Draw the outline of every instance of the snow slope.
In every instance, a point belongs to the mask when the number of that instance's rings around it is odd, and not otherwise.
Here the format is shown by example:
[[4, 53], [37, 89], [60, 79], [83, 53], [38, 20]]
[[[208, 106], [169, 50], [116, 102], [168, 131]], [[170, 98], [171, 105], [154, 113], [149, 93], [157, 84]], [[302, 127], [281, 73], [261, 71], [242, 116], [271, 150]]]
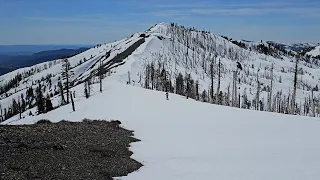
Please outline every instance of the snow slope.
[[319, 56], [320, 54], [320, 46], [315, 47], [314, 49], [307, 53], [306, 54], [311, 56], [314, 57]]
[[[188, 180], [200, 179], [239, 180], [314, 180], [320, 178], [320, 145], [317, 139], [320, 135], [320, 121], [316, 118], [294, 116], [246, 110], [213, 105], [199, 102], [176, 95], [170, 94], [170, 100], [165, 100], [165, 94], [161, 92], [148, 90], [121, 83], [108, 77], [104, 81], [104, 89], [102, 93], [97, 92], [87, 100], [82, 97], [76, 98], [76, 112], [71, 112], [71, 106], [65, 106], [45, 114], [20, 120], [16, 117], [3, 124], [31, 124], [41, 119], [49, 119], [56, 122], [65, 119], [78, 122], [84, 118], [101, 119], [118, 119], [122, 121], [124, 127], [134, 130], [135, 137], [140, 138], [141, 142], [133, 143], [131, 149], [134, 153], [133, 158], [145, 164], [140, 170], [119, 179], [128, 180], [139, 180], [143, 179], [162, 180], [175, 180], [179, 179]], [[79, 85], [75, 88], [76, 92], [83, 87]], [[97, 83], [92, 89], [99, 91]]]
[[[266, 87], [270, 82], [269, 68], [274, 64], [274, 92], [281, 91], [285, 94], [289, 94], [293, 78], [294, 57], [282, 55], [275, 57], [261, 54], [253, 50], [240, 48], [219, 36], [213, 34], [194, 31], [186, 33], [186, 29], [178, 28], [171, 31], [168, 24], [160, 23], [147, 31], [138, 33], [119, 41], [94, 48], [68, 59], [75, 74], [72, 78], [76, 85], [70, 89], [76, 93], [75, 99], [76, 111], [72, 112], [71, 105], [62, 106], [48, 113], [30, 117], [28, 111], [36, 112], [36, 107], [22, 113], [23, 119], [19, 119], [18, 115], [14, 116], [2, 123], [15, 125], [20, 124], [32, 124], [41, 119], [48, 119], [56, 122], [64, 119], [72, 121], [80, 121], [85, 118], [96, 119], [117, 119], [122, 121], [124, 127], [135, 131], [135, 135], [142, 142], [133, 143], [131, 148], [134, 153], [132, 157], [145, 165], [140, 170], [120, 179], [128, 180], [157, 179], [174, 180], [178, 179], [189, 180], [199, 179], [240, 180], [309, 180], [320, 179], [320, 145], [317, 140], [320, 134], [320, 119], [240, 109], [214, 105], [197, 101], [173, 94], [169, 95], [170, 100], [166, 100], [164, 92], [148, 90], [142, 88], [144, 80], [138, 80], [145, 77], [145, 68], [148, 63], [162, 63], [164, 67], [170, 74], [170, 79], [174, 82], [177, 73], [190, 73], [194, 79], [199, 80], [200, 90], [207, 90], [210, 85], [209, 67], [214, 57], [221, 60], [223, 68], [221, 90], [226, 92], [227, 87], [232, 81], [232, 72], [237, 61], [241, 61], [244, 71], [239, 75], [241, 78], [240, 91], [242, 95], [246, 88], [249, 98], [254, 98], [256, 89], [255, 77], [259, 74], [260, 80]], [[53, 75], [51, 88], [47, 86], [44, 93], [53, 92], [61, 74], [61, 60], [57, 60], [52, 64], [42, 64], [18, 70], [0, 77], [0, 83], [4, 83], [12, 79], [15, 75], [35, 68], [33, 75], [26, 77], [13, 88], [8, 91], [9, 97], [0, 94], [2, 107], [9, 107], [11, 102], [25, 92], [28, 87], [36, 88], [38, 79], [43, 85], [48, 85], [42, 78], [49, 74]], [[299, 65], [300, 69], [297, 96], [297, 101], [302, 101], [306, 97], [310, 96], [310, 90], [302, 84], [306, 83], [312, 87], [319, 83], [320, 77], [320, 67], [315, 63], [302, 61]], [[82, 81], [97, 71], [99, 59], [105, 64], [117, 62], [110, 67], [110, 73], [103, 81], [103, 92], [99, 93], [99, 84], [92, 84], [92, 96], [88, 99], [84, 98]], [[116, 61], [118, 57], [142, 39], [143, 43], [121, 59], [124, 63]], [[52, 99], [54, 106], [58, 106], [60, 97], [56, 95]], [[184, 33], [190, 37], [187, 47], [185, 40], [179, 36]], [[126, 85], [128, 77], [130, 71], [132, 85]], [[261, 99], [266, 98], [267, 92], [262, 90]], [[314, 92], [315, 96], [319, 96], [319, 92]], [[215, 78], [214, 88], [217, 82]], [[177, 36], [172, 36], [174, 32]]]
[[[76, 84], [81, 82], [96, 72], [98, 65], [97, 61], [101, 59], [104, 64], [109, 63], [135, 43], [142, 39], [145, 41], [128, 56], [123, 59], [124, 64], [117, 66], [122, 63], [117, 63], [110, 67], [111, 79], [117, 80], [123, 82], [128, 82], [128, 72], [130, 72], [131, 78], [136, 84], [142, 86], [144, 81], [139, 80], [146, 77], [145, 69], [146, 65], [152, 63], [157, 64], [162, 63], [164, 68], [169, 72], [171, 80], [174, 84], [176, 76], [180, 73], [184, 74], [189, 73], [193, 79], [199, 81], [199, 90], [200, 94], [204, 90], [208, 91], [211, 82], [210, 77], [210, 65], [213, 60], [215, 73], [214, 86], [215, 91], [218, 83], [216, 75], [218, 59], [221, 59], [222, 67], [222, 77], [220, 90], [225, 93], [232, 82], [232, 73], [236, 66], [236, 62], [240, 62], [244, 70], [240, 72], [239, 77], [241, 81], [239, 85], [239, 91], [240, 95], [246, 94], [251, 102], [255, 97], [257, 89], [256, 77], [259, 75], [259, 82], [264, 83], [261, 87], [260, 99], [266, 104], [268, 93], [268, 86], [270, 86], [270, 73], [271, 65], [274, 65], [273, 99], [279, 92], [287, 96], [292, 92], [293, 76], [295, 58], [281, 54], [276, 57], [262, 54], [254, 50], [244, 49], [217, 35], [210, 33], [193, 30], [189, 31], [184, 28], [177, 28], [172, 30], [170, 24], [160, 23], [144, 32], [135, 33], [131, 36], [119, 41], [93, 48], [76, 56], [69, 58], [72, 67], [75, 74], [72, 79]], [[14, 99], [18, 99], [22, 93], [25, 94], [27, 88], [31, 86], [35, 89], [39, 85], [35, 83], [50, 74], [53, 74], [52, 81], [52, 86], [46, 88], [45, 94], [52, 92], [57, 90], [56, 86], [61, 75], [61, 60], [56, 60], [54, 65], [49, 66], [50, 62], [41, 64], [31, 67], [20, 69], [2, 76], [0, 76], [0, 84], [4, 84], [10, 80], [18, 73], [22, 73], [31, 69], [39, 69], [41, 70], [19, 82], [17, 87], [13, 88], [8, 91], [9, 97], [4, 94], [0, 94], [1, 103], [3, 108], [9, 107]], [[296, 102], [302, 104], [306, 97], [311, 97], [311, 89], [320, 83], [320, 65], [317, 60], [310, 60], [309, 62], [301, 61], [299, 65], [297, 98]], [[314, 97], [320, 99], [320, 92], [314, 92]], [[48, 82], [42, 81], [44, 87]], [[140, 34], [145, 34], [145, 38], [142, 38]], [[110, 56], [106, 57], [107, 52], [110, 52]], [[255, 45], [259, 42], [254, 42], [251, 46]], [[79, 63], [85, 59], [87, 61]], [[188, 42], [185, 41], [187, 36]]]

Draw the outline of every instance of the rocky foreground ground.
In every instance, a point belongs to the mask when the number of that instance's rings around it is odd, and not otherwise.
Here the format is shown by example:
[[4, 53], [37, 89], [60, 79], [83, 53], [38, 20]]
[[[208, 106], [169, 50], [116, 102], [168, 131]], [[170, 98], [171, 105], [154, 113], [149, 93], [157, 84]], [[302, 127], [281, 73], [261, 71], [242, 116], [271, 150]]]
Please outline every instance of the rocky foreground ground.
[[52, 123], [46, 120], [43, 120], [33, 125], [6, 126], [0, 126], [0, 179], [24, 180], [37, 179], [105, 179], [110, 180], [114, 177], [124, 176], [140, 168], [142, 164], [130, 158], [132, 153], [128, 148], [130, 143], [140, 140], [133, 138], [133, 132], [119, 127], [118, 122], [97, 121], [85, 120], [82, 122], [72, 122], [62, 121], [58, 123]]

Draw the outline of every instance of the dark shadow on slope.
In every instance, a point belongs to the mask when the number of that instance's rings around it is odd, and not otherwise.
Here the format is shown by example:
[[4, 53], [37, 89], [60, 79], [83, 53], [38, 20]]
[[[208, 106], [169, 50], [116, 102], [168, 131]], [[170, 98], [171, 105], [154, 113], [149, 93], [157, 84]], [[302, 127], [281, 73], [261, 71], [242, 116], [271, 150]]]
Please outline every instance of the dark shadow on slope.
[[[145, 42], [145, 38], [141, 38], [125, 50], [122, 52], [118, 54], [113, 58], [107, 62], [103, 64], [103, 73], [109, 72], [112, 69], [122, 65], [126, 62], [122, 61], [125, 59], [129, 56], [141, 45]], [[90, 76], [83, 80], [78, 83], [78, 84], [82, 83], [87, 80], [87, 79], [98, 75], [98, 71], [97, 69], [93, 71]], [[110, 56], [111, 51], [109, 51], [106, 54], [106, 56], [100, 57], [106, 59]], [[98, 60], [97, 63], [99, 62]]]
[[133, 138], [133, 132], [119, 127], [119, 121], [98, 121], [86, 120], [82, 122], [75, 123], [66, 121], [62, 121], [58, 123], [52, 123], [46, 119], [33, 125], [9, 126], [0, 126], [0, 179], [96, 179], [111, 179], [114, 177], [125, 176], [134, 171], [140, 168], [142, 164], [130, 158], [132, 152], [128, 150], [129, 144], [140, 140]]

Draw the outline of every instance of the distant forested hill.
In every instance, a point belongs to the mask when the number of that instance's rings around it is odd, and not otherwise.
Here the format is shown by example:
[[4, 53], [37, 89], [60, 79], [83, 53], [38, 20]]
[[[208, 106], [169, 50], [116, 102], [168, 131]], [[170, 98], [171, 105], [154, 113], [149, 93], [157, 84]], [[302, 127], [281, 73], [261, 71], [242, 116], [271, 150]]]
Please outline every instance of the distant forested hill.
[[73, 56], [73, 55], [78, 54], [85, 51], [90, 48], [80, 48], [76, 49], [66, 49], [52, 50], [44, 51], [32, 54], [33, 55], [0, 55], [0, 75], [2, 75], [12, 71], [19, 68], [31, 66], [40, 63], [44, 62], [61, 58]]

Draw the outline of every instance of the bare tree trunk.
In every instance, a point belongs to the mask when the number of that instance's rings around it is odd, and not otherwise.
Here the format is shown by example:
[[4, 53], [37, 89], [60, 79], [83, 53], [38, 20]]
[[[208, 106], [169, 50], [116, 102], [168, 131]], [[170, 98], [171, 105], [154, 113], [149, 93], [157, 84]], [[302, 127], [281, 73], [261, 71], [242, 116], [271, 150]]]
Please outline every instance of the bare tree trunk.
[[75, 106], [73, 98], [71, 91], [70, 94], [72, 106], [73, 111], [75, 111]]
[[2, 122], [4, 118], [3, 117], [3, 112], [1, 104], [0, 105], [0, 122]]
[[58, 84], [60, 91], [61, 101], [61, 105], [65, 105], [66, 102], [64, 97], [63, 86], [61, 81], [59, 81]]
[[297, 81], [298, 67], [299, 57], [296, 57], [295, 70], [294, 75], [293, 90], [291, 105], [291, 114], [295, 114], [295, 103], [296, 95], [297, 85]]
[[226, 100], [226, 104], [224, 105], [229, 106], [230, 100], [230, 85], [229, 83], [228, 87]]
[[22, 113], [21, 110], [22, 112], [20, 100], [18, 100], [19, 116], [21, 120], [22, 118]]
[[233, 87], [232, 92], [232, 107], [236, 107], [237, 105], [237, 95], [238, 97], [237, 90], [237, 70], [233, 72], [233, 85], [232, 89]]
[[99, 68], [99, 77], [100, 91], [102, 94], [102, 80], [103, 76], [102, 67], [102, 59], [100, 59]]
[[210, 92], [211, 90], [210, 94], [211, 100], [213, 104], [214, 95], [213, 94], [213, 86], [214, 80], [213, 82], [214, 77], [213, 68], [213, 61], [211, 61], [210, 68], [211, 82], [211, 87]]
[[66, 82], [67, 96], [67, 104], [69, 104], [69, 69], [67, 65], [66, 68]]
[[239, 92], [238, 97], [238, 108], [241, 108], [241, 98], [239, 97], [241, 97]]
[[274, 69], [273, 64], [272, 62], [271, 73], [271, 82], [270, 87], [269, 100], [268, 109], [271, 113], [272, 111], [272, 101], [273, 87], [273, 67]]
[[87, 87], [89, 98], [91, 94], [91, 77], [89, 77], [87, 81]]
[[217, 104], [221, 104], [220, 100], [219, 102], [220, 87], [221, 73], [221, 60], [219, 57], [218, 68], [218, 82], [216, 96], [216, 102]]
[[313, 89], [311, 92], [311, 100], [312, 106], [311, 104], [312, 110], [312, 117], [315, 117], [315, 103], [313, 95]]
[[260, 88], [259, 75], [259, 71], [258, 69], [257, 76], [257, 89], [256, 96], [255, 101], [256, 99], [255, 106], [256, 110], [259, 110], [260, 96]]

